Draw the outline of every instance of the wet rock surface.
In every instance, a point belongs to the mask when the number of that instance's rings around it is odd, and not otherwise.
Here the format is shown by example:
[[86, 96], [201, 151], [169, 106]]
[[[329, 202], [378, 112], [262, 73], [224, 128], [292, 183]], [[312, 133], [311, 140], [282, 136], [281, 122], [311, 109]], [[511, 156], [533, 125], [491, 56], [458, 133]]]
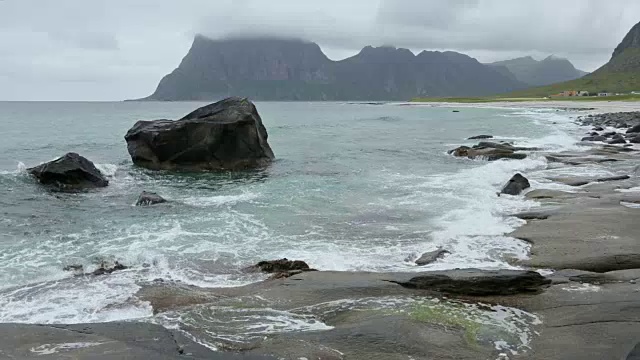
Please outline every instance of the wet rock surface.
[[511, 159], [520, 160], [526, 158], [527, 154], [520, 151], [534, 151], [534, 148], [516, 147], [507, 143], [481, 142], [472, 147], [462, 146], [449, 151], [449, 153], [457, 157], [466, 157], [472, 159], [480, 158], [490, 161], [494, 161], [502, 159]]
[[152, 192], [143, 191], [139, 196], [136, 202], [136, 206], [149, 206], [158, 204], [165, 203], [168, 201], [156, 193]]
[[7, 359], [20, 359], [24, 360], [39, 359], [118, 360], [122, 359], [141, 360], [155, 359], [164, 360], [192, 359], [247, 360], [259, 360], [276, 359], [270, 356], [215, 352], [189, 339], [179, 332], [167, 329], [158, 325], [142, 323], [129, 323], [115, 322], [115, 323], [63, 325], [0, 324], [0, 357]]
[[497, 295], [508, 295], [532, 292], [541, 292], [544, 286], [550, 284], [550, 281], [538, 273], [533, 271], [505, 270], [494, 271], [473, 269], [465, 269], [463, 270], [436, 271], [419, 275], [399, 284], [407, 288], [429, 290], [441, 292], [449, 294], [482, 296]]
[[106, 187], [109, 183], [105, 176], [98, 170], [92, 162], [76, 153], [68, 153], [63, 156], [54, 160], [26, 170], [37, 179], [41, 184], [53, 187], [58, 190], [70, 190], [68, 191], [96, 188]]
[[528, 188], [530, 188], [530, 184], [527, 178], [520, 174], [516, 174], [506, 184], [501, 191], [501, 194], [514, 195], [518, 195]]
[[125, 137], [132, 160], [136, 165], [153, 170], [173, 170], [196, 171], [219, 170], [240, 170], [258, 168], [268, 164], [274, 159], [274, 155], [267, 141], [268, 135], [256, 108], [252, 102], [243, 98], [229, 98], [198, 109], [179, 120], [173, 121], [169, 120], [139, 121], [128, 131]]
[[470, 137], [466, 140], [474, 140], [487, 139], [491, 139], [494, 137], [491, 135], [478, 135]]
[[433, 251], [422, 254], [417, 260], [415, 260], [416, 265], [420, 266], [424, 266], [432, 263], [437, 261], [439, 259], [451, 253], [447, 250], [442, 249], [438, 249]]
[[95, 270], [91, 273], [92, 275], [96, 276], [112, 274], [113, 272], [125, 270], [130, 268], [122, 264], [117, 261], [112, 265], [108, 265], [110, 264], [103, 263]]
[[289, 260], [285, 258], [283, 259], [268, 261], [262, 261], [252, 266], [245, 269], [246, 271], [253, 272], [276, 273], [281, 273], [293, 271], [308, 271], [312, 270], [306, 262], [298, 260]]

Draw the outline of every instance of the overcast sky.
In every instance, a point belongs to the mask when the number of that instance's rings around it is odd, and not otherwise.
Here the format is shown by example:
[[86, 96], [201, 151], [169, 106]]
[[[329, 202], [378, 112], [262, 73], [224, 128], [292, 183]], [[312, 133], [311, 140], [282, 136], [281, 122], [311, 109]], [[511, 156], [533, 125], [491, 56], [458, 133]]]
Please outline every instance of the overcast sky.
[[568, 58], [580, 69], [591, 71], [608, 61], [613, 50], [632, 26], [640, 20], [640, 0], [374, 0], [37, 0], [0, 0], [0, 100], [116, 100], [143, 97], [152, 93], [161, 77], [175, 68], [188, 50], [196, 32], [213, 37], [260, 34], [296, 37], [317, 42], [332, 60], [350, 56], [366, 45], [393, 45], [419, 51], [424, 49], [460, 51], [487, 62], [528, 55], [541, 59], [551, 54]]

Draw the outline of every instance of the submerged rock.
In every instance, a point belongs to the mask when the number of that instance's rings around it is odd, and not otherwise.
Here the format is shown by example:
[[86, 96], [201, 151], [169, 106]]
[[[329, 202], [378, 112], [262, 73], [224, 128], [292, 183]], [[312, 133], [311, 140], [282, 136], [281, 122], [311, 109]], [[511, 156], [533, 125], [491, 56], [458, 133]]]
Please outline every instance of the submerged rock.
[[502, 189], [501, 194], [515, 195], [519, 195], [521, 192], [530, 187], [530, 184], [527, 178], [522, 175], [518, 173], [514, 175]]
[[625, 139], [621, 137], [614, 137], [614, 138], [606, 142], [609, 144], [625, 144], [627, 143]]
[[478, 136], [473, 136], [468, 138], [468, 140], [472, 140], [487, 139], [491, 139], [494, 137], [491, 135], [476, 135]]
[[156, 324], [129, 321], [127, 322], [115, 322], [84, 324], [0, 324], [0, 344], [2, 359], [132, 359], [177, 360], [181, 359], [250, 360], [261, 360], [276, 359], [270, 356], [228, 353], [214, 351], [192, 340], [181, 331], [168, 329]]
[[261, 167], [274, 160], [274, 155], [267, 141], [268, 135], [254, 104], [247, 99], [234, 97], [198, 109], [179, 120], [173, 121], [169, 120], [139, 121], [127, 133], [125, 137], [128, 145], [128, 151], [135, 164], [153, 170], [184, 170], [191, 171], [214, 170], [240, 170]]
[[424, 266], [432, 263], [450, 253], [448, 250], [441, 249], [437, 249], [437, 250], [429, 252], [422, 254], [420, 258], [419, 258], [414, 262], [419, 266]]
[[78, 190], [80, 189], [106, 187], [108, 185], [108, 181], [92, 162], [76, 153], [68, 153], [63, 156], [55, 160], [28, 169], [27, 171], [37, 179], [42, 184], [49, 185], [61, 190]]
[[91, 274], [97, 276], [110, 274], [116, 271], [119, 271], [128, 269], [128, 267], [116, 261], [113, 266], [109, 267], [104, 263], [102, 263], [100, 267], [92, 272]]
[[69, 271], [78, 272], [82, 272], [84, 268], [83, 265], [79, 265], [76, 264], [72, 265], [68, 265], [63, 267], [63, 271]]
[[543, 287], [552, 282], [535, 271], [513, 270], [491, 270], [463, 269], [461, 270], [437, 271], [425, 273], [412, 278], [408, 281], [399, 283], [401, 285], [408, 288], [438, 291], [445, 293], [461, 295], [481, 296], [500, 295], [511, 295], [515, 294], [537, 292], [541, 291]]
[[149, 206], [153, 205], [167, 202], [167, 200], [163, 198], [156, 193], [152, 192], [143, 191], [139, 196], [137, 202], [136, 201], [136, 206]]

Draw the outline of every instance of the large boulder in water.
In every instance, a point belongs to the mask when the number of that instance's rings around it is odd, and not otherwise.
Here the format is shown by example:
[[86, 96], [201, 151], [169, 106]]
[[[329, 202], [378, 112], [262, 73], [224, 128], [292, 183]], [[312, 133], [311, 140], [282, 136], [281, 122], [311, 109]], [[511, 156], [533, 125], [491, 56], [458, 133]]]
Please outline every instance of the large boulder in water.
[[530, 184], [527, 178], [522, 175], [518, 173], [513, 176], [502, 189], [501, 194], [514, 195], [519, 195], [521, 192], [530, 187]]
[[28, 169], [27, 171], [37, 179], [42, 184], [52, 186], [61, 190], [74, 190], [90, 188], [107, 187], [108, 181], [105, 177], [95, 166], [92, 162], [76, 153], [68, 153], [63, 156], [55, 160]]
[[153, 170], [184, 170], [191, 171], [214, 170], [241, 170], [264, 166], [274, 159], [274, 155], [267, 141], [268, 135], [254, 104], [247, 99], [234, 97], [198, 109], [179, 120], [174, 121], [170, 120], [139, 121], [127, 133], [125, 137], [128, 145], [128, 150], [135, 164]]

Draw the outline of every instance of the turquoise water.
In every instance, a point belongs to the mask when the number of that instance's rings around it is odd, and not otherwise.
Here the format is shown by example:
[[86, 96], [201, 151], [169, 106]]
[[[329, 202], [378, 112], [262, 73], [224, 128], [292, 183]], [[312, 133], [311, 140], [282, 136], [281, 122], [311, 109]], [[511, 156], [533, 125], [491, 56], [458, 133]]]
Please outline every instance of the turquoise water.
[[[488, 133], [519, 144], [550, 149], [573, 148], [577, 135], [569, 114], [550, 110], [463, 108], [458, 114], [445, 107], [332, 103], [257, 103], [278, 161], [264, 171], [237, 173], [176, 174], [149, 171], [132, 166], [123, 136], [138, 119], [179, 118], [203, 103], [0, 103], [0, 122], [3, 126], [0, 145], [0, 322], [92, 322], [150, 316], [151, 309], [133, 296], [140, 283], [160, 278], [208, 287], [235, 286], [263, 279], [261, 275], [246, 275], [239, 270], [260, 260], [286, 257], [305, 261], [320, 270], [420, 271], [412, 262], [419, 254], [443, 246], [452, 254], [426, 270], [463, 267], [506, 268], [505, 257], [527, 257], [527, 244], [504, 236], [520, 222], [505, 215], [536, 205], [517, 197], [496, 197], [495, 193], [517, 170], [533, 176], [547, 164], [542, 156], [534, 154], [524, 161], [486, 162], [452, 158], [446, 151], [468, 142], [468, 136]], [[109, 188], [75, 194], [49, 193], [28, 176], [23, 169], [60, 156], [72, 150], [92, 159], [110, 179]], [[118, 260], [132, 269], [109, 276], [77, 278], [61, 269], [68, 264], [81, 264], [90, 272], [104, 259]], [[167, 204], [145, 209], [132, 206], [141, 190], [154, 191], [171, 201]]]

